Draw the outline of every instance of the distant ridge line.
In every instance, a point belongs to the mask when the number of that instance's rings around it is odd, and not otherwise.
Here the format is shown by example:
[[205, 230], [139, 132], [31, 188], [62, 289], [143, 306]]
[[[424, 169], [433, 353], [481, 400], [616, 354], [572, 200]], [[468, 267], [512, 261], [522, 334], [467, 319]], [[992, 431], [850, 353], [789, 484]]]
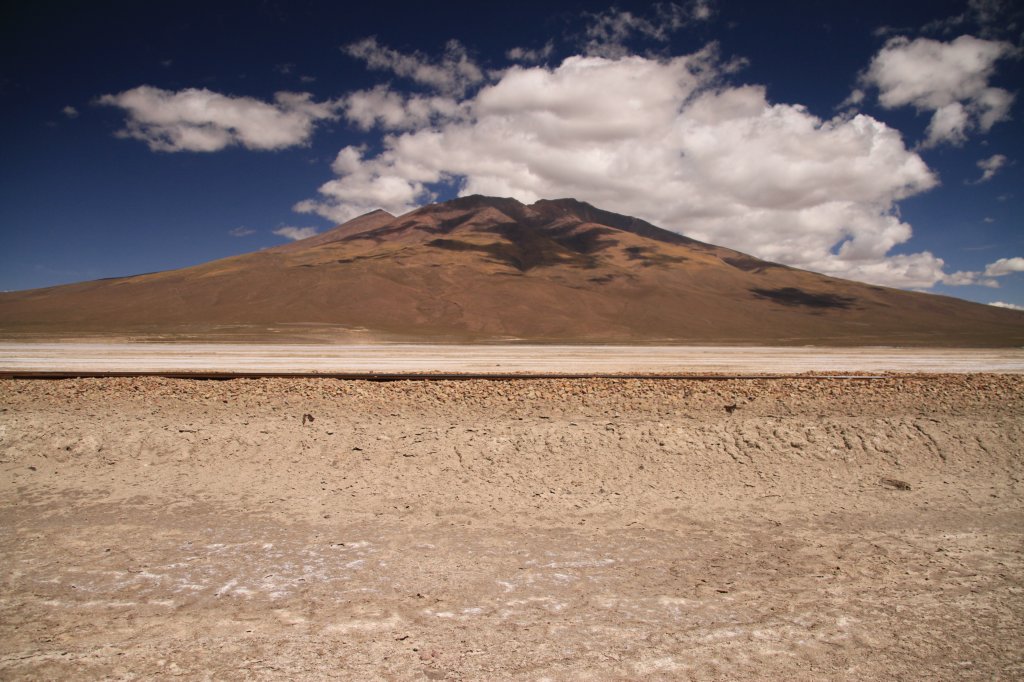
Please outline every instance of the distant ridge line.
[[[514, 199], [475, 195], [423, 207], [397, 217], [382, 211], [368, 213], [307, 239], [171, 271], [0, 294], [0, 335], [43, 340], [97, 334], [118, 338], [140, 334], [207, 340], [224, 326], [244, 331], [244, 338], [268, 342], [283, 332], [323, 339], [319, 330], [334, 329], [345, 339], [500, 341], [512, 338], [561, 343], [805, 345], [1011, 348], [1024, 345], [1024, 313], [946, 297], [875, 286], [772, 263], [738, 251], [701, 242], [632, 217], [611, 213], [573, 199], [540, 200], [528, 206]], [[254, 368], [285, 369], [282, 365], [245, 365]], [[170, 364], [129, 367], [184, 367]]]

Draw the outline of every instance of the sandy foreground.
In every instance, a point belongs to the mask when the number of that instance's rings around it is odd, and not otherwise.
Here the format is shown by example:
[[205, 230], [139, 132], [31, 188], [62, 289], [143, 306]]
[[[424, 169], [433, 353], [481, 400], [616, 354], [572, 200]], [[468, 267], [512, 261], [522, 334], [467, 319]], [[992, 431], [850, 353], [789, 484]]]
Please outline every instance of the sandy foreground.
[[155, 378], [0, 381], [0, 679], [140, 679], [175, 676], [202, 679], [572, 680], [683, 679], [1021, 679], [1024, 675], [1024, 375], [894, 376], [879, 380], [569, 380], [369, 382], [326, 379], [182, 380]]

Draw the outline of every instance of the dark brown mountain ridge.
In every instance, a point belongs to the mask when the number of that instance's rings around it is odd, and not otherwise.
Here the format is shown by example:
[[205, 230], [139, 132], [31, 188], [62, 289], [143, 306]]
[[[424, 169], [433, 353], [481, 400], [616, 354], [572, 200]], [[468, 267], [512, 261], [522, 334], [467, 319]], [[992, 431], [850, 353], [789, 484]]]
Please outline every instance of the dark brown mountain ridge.
[[683, 236], [638, 219], [605, 211], [574, 199], [541, 200], [527, 206], [515, 200], [474, 195], [423, 207], [398, 218], [378, 209], [309, 239], [184, 269], [0, 295], [0, 333], [7, 337], [97, 334], [216, 338], [231, 334], [263, 339], [293, 338], [458, 341], [527, 340], [545, 342], [696, 343], [864, 345], [1017, 346], [1024, 344], [1024, 314], [947, 297], [905, 291], [833, 278], [769, 262]]

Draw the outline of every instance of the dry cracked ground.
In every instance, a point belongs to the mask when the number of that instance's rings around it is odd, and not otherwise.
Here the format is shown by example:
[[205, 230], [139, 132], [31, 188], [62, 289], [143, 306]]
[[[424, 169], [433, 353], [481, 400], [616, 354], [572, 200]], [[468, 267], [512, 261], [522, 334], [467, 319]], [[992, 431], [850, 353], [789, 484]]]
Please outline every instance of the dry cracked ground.
[[194, 679], [570, 680], [695, 679], [1019, 679], [1024, 676], [1024, 505], [1024, 376], [892, 376], [877, 380], [562, 380], [387, 382], [283, 379], [210, 381], [146, 378], [0, 382], [0, 679], [143, 679], [178, 676]]

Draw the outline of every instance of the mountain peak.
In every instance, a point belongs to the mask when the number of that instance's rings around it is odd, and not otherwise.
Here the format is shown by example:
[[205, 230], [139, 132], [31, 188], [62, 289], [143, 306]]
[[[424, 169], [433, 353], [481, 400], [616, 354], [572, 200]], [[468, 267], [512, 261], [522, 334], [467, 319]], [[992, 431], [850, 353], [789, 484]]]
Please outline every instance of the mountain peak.
[[660, 228], [640, 219], [600, 209], [586, 202], [572, 198], [540, 199], [531, 204], [525, 204], [512, 197], [496, 197], [474, 194], [428, 205], [407, 214], [403, 218], [419, 215], [458, 211], [471, 212], [492, 209], [499, 211], [519, 223], [526, 225], [540, 225], [563, 221], [568, 217], [574, 218], [581, 223], [593, 223], [633, 233], [643, 237], [670, 244], [685, 244], [700, 248], [709, 246], [678, 233]]
[[121, 333], [240, 328], [253, 337], [287, 329], [337, 330], [342, 336], [358, 329], [376, 339], [413, 340], [492, 340], [510, 338], [573, 342], [870, 345], [1024, 345], [1024, 314], [935, 295], [907, 292], [836, 279], [763, 261], [728, 249], [698, 242], [634, 217], [610, 212], [573, 198], [543, 199], [528, 205], [512, 198], [473, 195], [423, 207], [397, 217], [382, 210], [371, 211], [312, 238], [263, 251], [174, 271], [0, 295], [0, 332], [72, 333], [90, 331]]
[[418, 210], [439, 211], [450, 211], [454, 210], [465, 211], [471, 211], [492, 208], [513, 215], [522, 213], [527, 206], [516, 199], [509, 197], [495, 197], [477, 194], [459, 197], [446, 201], [428, 205]]

